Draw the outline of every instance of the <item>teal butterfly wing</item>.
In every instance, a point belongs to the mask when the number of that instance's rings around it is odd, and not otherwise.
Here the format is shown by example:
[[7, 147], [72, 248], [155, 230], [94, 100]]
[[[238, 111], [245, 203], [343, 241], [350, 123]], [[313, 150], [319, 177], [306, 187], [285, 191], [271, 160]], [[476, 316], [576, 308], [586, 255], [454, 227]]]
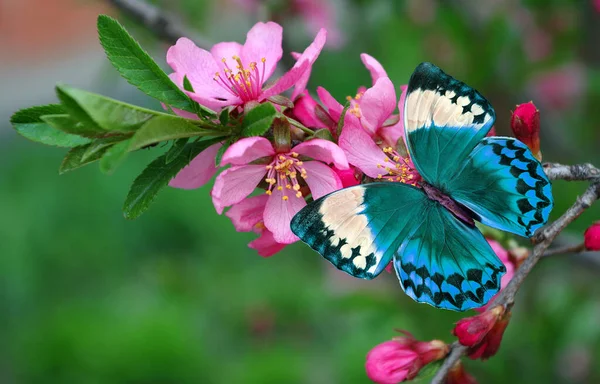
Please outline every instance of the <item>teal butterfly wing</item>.
[[495, 121], [495, 111], [485, 98], [474, 89], [446, 74], [439, 68], [430, 63], [422, 63], [416, 68], [409, 81], [404, 109], [404, 122], [406, 143], [412, 159], [418, 171], [427, 182], [443, 190], [445, 183], [455, 175], [457, 169], [472, 150], [488, 133]]
[[472, 211], [475, 219], [489, 226], [525, 237], [530, 237], [547, 222], [553, 206], [553, 200], [551, 184], [541, 165], [525, 144], [513, 138], [489, 137], [482, 140], [469, 155], [459, 173], [447, 183], [452, 198]]
[[475, 226], [471, 226], [456, 218], [447, 209], [437, 202], [428, 199], [422, 208], [421, 217], [412, 234], [402, 242], [395, 255], [393, 262], [396, 273], [406, 294], [418, 302], [426, 303], [439, 308], [462, 311], [483, 306], [498, 292], [502, 275], [506, 272], [505, 267], [495, 254], [481, 233]]
[[303, 208], [292, 220], [291, 228], [296, 235], [339, 269], [359, 278], [373, 279], [394, 259], [394, 266], [403, 288], [408, 295], [419, 302], [424, 302], [442, 308], [461, 311], [484, 305], [500, 289], [500, 279], [505, 269], [479, 231], [457, 219], [439, 203], [428, 198], [422, 190], [402, 183], [383, 182], [356, 186], [337, 191], [319, 199]]

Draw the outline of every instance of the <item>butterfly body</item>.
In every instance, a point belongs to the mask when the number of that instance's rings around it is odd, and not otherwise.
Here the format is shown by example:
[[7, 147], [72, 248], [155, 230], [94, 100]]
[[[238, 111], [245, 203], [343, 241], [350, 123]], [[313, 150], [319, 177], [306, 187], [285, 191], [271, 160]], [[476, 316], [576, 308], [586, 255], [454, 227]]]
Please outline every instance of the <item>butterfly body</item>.
[[318, 199], [301, 210], [292, 220], [291, 227], [296, 235], [338, 268], [356, 277], [367, 279], [375, 278], [391, 261], [405, 293], [415, 300], [441, 308], [461, 311], [485, 305], [498, 291], [505, 268], [475, 225], [475, 221], [500, 229], [529, 237], [546, 222], [553, 205], [550, 183], [541, 166], [524, 144], [512, 138], [485, 137], [495, 121], [495, 112], [491, 106], [478, 92], [444, 73], [432, 64], [424, 63], [417, 67], [410, 80], [405, 103], [404, 122], [407, 147], [422, 180], [417, 186], [396, 182], [376, 182], [343, 189]]

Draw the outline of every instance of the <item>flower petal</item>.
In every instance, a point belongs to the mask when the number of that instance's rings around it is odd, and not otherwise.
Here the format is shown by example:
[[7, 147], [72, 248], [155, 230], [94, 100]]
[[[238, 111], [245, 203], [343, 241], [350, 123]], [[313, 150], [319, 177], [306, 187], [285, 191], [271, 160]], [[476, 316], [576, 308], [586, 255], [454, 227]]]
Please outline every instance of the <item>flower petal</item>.
[[224, 153], [221, 162], [221, 166], [224, 166], [228, 164], [239, 165], [244, 165], [249, 163], [262, 157], [271, 156], [275, 154], [272, 144], [265, 137], [248, 137], [240, 140], [231, 145]]
[[222, 95], [215, 97], [208, 97], [195, 92], [184, 91], [187, 95], [195, 101], [204, 106], [218, 112], [223, 108], [233, 105], [242, 105], [243, 101], [238, 97], [231, 94]]
[[293, 151], [299, 154], [304, 155], [328, 164], [333, 163], [338, 169], [347, 169], [349, 165], [343, 150], [336, 144], [330, 141], [322, 139], [312, 139], [293, 147]]
[[[265, 89], [259, 97], [259, 101], [264, 100], [272, 96], [277, 95], [289, 89], [295, 85], [297, 81], [301, 78], [305, 71], [310, 67], [310, 63], [307, 61], [298, 62], [291, 69], [280, 78], [269, 88]], [[300, 63], [298, 67], [296, 66]]]
[[260, 195], [254, 196], [244, 199], [239, 203], [232, 206], [225, 214], [229, 218], [230, 218], [234, 226], [238, 232], [248, 232], [255, 229], [256, 224], [263, 221], [263, 214], [268, 197], [265, 193]]
[[407, 84], [400, 87], [402, 94], [398, 103], [399, 115], [399, 122], [391, 126], [385, 127], [381, 127], [379, 131], [379, 135], [391, 146], [395, 148], [398, 141], [401, 137], [403, 138], [405, 137], [404, 130], [404, 106], [406, 97], [407, 89]]
[[248, 244], [248, 247], [257, 250], [258, 254], [263, 257], [268, 257], [282, 250], [288, 244], [282, 244], [275, 241], [274, 237], [272, 232], [265, 228], [261, 231], [260, 237], [254, 240]]
[[[296, 213], [306, 205], [304, 198], [297, 198], [295, 194], [284, 188], [280, 192], [276, 187], [268, 199], [264, 213], [264, 223], [267, 229], [273, 233], [274, 240], [283, 244], [290, 244], [300, 239], [291, 231], [290, 224], [291, 220]], [[288, 199], [284, 200], [284, 196]]]
[[221, 214], [225, 207], [241, 202], [244, 198], [251, 194], [265, 175], [266, 170], [264, 165], [244, 165], [242, 166], [235, 166], [228, 169], [221, 173], [216, 179], [211, 194], [216, 211]]
[[216, 173], [215, 158], [218, 151], [222, 145], [220, 142], [209, 147], [200, 153], [169, 182], [169, 186], [182, 189], [193, 189], [198, 188], [207, 183], [212, 177]]
[[299, 98], [295, 100], [294, 105], [293, 112], [296, 119], [306, 126], [316, 128], [328, 128], [316, 115], [315, 110], [317, 103], [311, 96], [307, 90]]
[[370, 177], [374, 178], [383, 173], [382, 169], [377, 167], [377, 164], [383, 164], [384, 160], [387, 156], [383, 152], [376, 144], [366, 131], [353, 120], [347, 119], [345, 123], [339, 139], [339, 145], [344, 151], [350, 164], [354, 165]]
[[279, 24], [272, 22], [263, 23], [259, 22], [253, 26], [247, 35], [246, 41], [241, 50], [241, 58], [244, 66], [248, 67], [251, 62], [260, 63], [265, 58], [265, 74], [262, 82], [267, 80], [273, 73], [277, 64], [282, 57], [283, 52], [282, 45], [282, 39], [283, 29]]
[[[217, 44], [212, 47], [210, 52], [218, 65], [223, 76], [225, 73], [225, 64], [231, 69], [235, 69], [239, 64], [232, 58], [235, 56], [241, 57], [242, 45], [236, 42], [223, 42]], [[222, 62], [225, 58], [225, 63]]]
[[344, 108], [327, 90], [322, 87], [317, 87], [317, 93], [320, 99], [323, 104], [327, 109], [330, 115], [336, 122], [340, 119], [342, 112]]
[[370, 72], [372, 79], [373, 86], [379, 78], [384, 77], [388, 77], [388, 76], [382, 65], [373, 57], [365, 53], [360, 56], [362, 61], [365, 66]]
[[377, 80], [373, 87], [369, 88], [360, 99], [361, 121], [364, 128], [368, 130], [371, 134], [375, 134], [378, 130], [390, 116], [396, 107], [396, 95], [393, 84], [390, 79], [386, 77], [382, 77]]
[[336, 190], [343, 188], [343, 185], [341, 180], [334, 170], [322, 163], [317, 161], [306, 161], [303, 165], [307, 172], [307, 177], [305, 180], [311, 192], [313, 199], [317, 199]]
[[296, 82], [292, 96], [292, 101], [305, 90], [309, 79], [311, 74], [312, 66], [320, 54], [321, 51], [326, 42], [327, 32], [323, 27], [318, 32], [314, 40], [305, 50], [302, 54], [296, 57], [297, 61], [307, 60], [310, 64], [308, 68], [300, 78]]

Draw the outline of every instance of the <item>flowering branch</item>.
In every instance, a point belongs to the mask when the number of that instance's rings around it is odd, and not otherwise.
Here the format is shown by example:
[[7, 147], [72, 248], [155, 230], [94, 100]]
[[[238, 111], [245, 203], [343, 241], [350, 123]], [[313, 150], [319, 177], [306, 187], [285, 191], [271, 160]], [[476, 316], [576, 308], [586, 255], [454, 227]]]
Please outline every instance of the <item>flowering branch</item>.
[[[600, 170], [590, 164], [583, 164], [570, 166], [553, 163], [545, 163], [544, 168], [550, 180], [583, 181], [590, 181], [590, 185], [586, 190], [566, 212], [554, 222], [538, 231], [532, 239], [534, 246], [532, 254], [522, 264], [508, 284], [498, 295], [489, 307], [504, 306], [509, 307], [513, 305], [515, 296], [522, 283], [535, 265], [544, 254], [555, 238], [572, 222], [577, 218], [596, 201], [600, 198]], [[457, 342], [452, 343], [450, 352], [432, 380], [433, 384], [443, 384], [449, 372], [467, 352], [469, 348]]]
[[200, 36], [196, 33], [183, 27], [181, 22], [175, 20], [172, 16], [167, 14], [161, 9], [153, 5], [140, 0], [108, 0], [109, 3], [127, 15], [140, 23], [160, 39], [170, 44], [174, 44], [179, 38], [185, 36], [193, 40], [200, 47], [211, 47], [213, 44], [204, 37]]

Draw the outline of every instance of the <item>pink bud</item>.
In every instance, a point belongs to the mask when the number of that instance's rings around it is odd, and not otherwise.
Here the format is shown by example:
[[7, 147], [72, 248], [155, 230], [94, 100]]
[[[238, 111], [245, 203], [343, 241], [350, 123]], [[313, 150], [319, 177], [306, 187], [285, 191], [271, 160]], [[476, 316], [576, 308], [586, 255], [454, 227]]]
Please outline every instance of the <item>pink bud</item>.
[[465, 371], [462, 364], [459, 360], [449, 371], [446, 379], [445, 384], [478, 384], [474, 377]]
[[447, 344], [439, 340], [435, 340], [428, 342], [422, 342], [415, 340], [413, 336], [407, 332], [403, 332], [406, 336], [395, 337], [393, 340], [382, 343], [376, 346], [367, 354], [366, 365], [366, 371], [369, 378], [376, 383], [385, 384], [392, 384], [415, 378], [422, 367], [433, 361], [441, 359], [447, 355], [449, 348]]
[[344, 188], [360, 184], [361, 172], [353, 167], [346, 170], [341, 170], [335, 167], [331, 167], [340, 179]]
[[506, 312], [504, 306], [497, 306], [478, 315], [460, 320], [456, 325], [452, 333], [458, 337], [460, 343], [465, 346], [470, 347], [468, 353], [470, 358], [475, 359], [479, 358], [486, 359], [490, 357], [496, 353], [500, 345], [504, 331], [508, 323], [510, 316], [510, 312]]
[[526, 144], [530, 149], [536, 158], [541, 161], [542, 155], [541, 155], [539, 138], [540, 126], [540, 116], [539, 111], [532, 102], [517, 105], [517, 106], [511, 117], [511, 128], [516, 138]]
[[593, 223], [585, 232], [584, 235], [584, 242], [586, 250], [595, 251], [600, 251], [600, 221]]

